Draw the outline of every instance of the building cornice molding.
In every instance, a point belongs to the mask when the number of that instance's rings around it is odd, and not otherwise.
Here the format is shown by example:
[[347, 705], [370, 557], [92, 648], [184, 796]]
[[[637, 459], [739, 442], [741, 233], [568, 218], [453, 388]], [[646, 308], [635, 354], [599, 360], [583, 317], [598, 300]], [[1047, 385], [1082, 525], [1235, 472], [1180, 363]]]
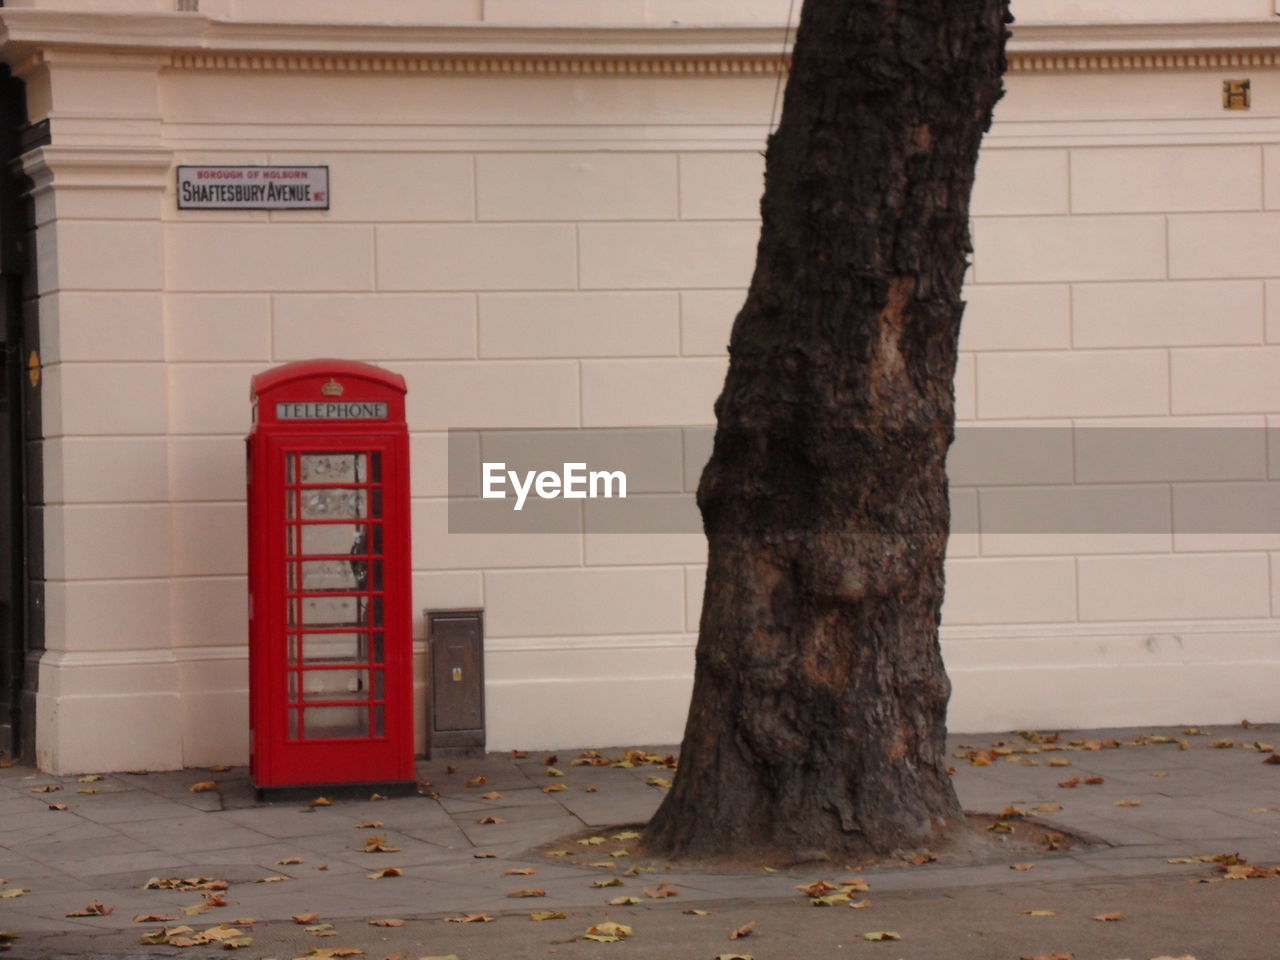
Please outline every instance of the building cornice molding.
[[[662, 26], [575, 27], [571, 26], [327, 24], [323, 23], [226, 21], [195, 14], [100, 14], [0, 7], [0, 41], [4, 58], [15, 64], [52, 53], [88, 59], [105, 54], [128, 59], [150, 54], [170, 69], [334, 73], [676, 75], [685, 76], [776, 75], [785, 68], [788, 31], [782, 26]], [[1251, 20], [1116, 24], [1034, 24], [1015, 28], [1009, 47], [1010, 73], [1190, 70], [1280, 66], [1280, 20]]]

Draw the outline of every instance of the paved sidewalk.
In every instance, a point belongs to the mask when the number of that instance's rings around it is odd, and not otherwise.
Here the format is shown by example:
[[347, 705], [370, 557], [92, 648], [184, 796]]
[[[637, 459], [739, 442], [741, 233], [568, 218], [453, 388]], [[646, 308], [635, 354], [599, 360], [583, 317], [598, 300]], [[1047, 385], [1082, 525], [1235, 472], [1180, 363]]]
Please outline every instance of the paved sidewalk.
[[[580, 751], [558, 751], [560, 777], [548, 776], [547, 754], [462, 760], [420, 763], [418, 773], [438, 797], [256, 805], [244, 770], [107, 775], [92, 782], [48, 776], [20, 766], [0, 770], [0, 929], [18, 935], [8, 942], [13, 958], [62, 955], [211, 956], [212, 947], [142, 946], [140, 935], [185, 923], [198, 931], [245, 918], [256, 922], [241, 929], [255, 940], [240, 955], [304, 956], [309, 951], [348, 946], [386, 957], [403, 934], [366, 924], [376, 917], [419, 920], [480, 913], [523, 920], [531, 910], [570, 912], [569, 924], [538, 924], [539, 944], [566, 943], [606, 914], [627, 923], [626, 908], [604, 909], [604, 901], [666, 880], [680, 895], [629, 909], [677, 917], [694, 903], [704, 907], [804, 903], [794, 885], [840, 869], [711, 872], [676, 870], [626, 877], [622, 890], [590, 885], [608, 875], [623, 876], [632, 858], [616, 856], [612, 870], [548, 857], [539, 848], [566, 836], [645, 822], [664, 790], [646, 781], [672, 776], [663, 766], [573, 766]], [[1280, 767], [1255, 745], [1280, 744], [1280, 727], [1207, 727], [1201, 735], [1177, 729], [1063, 732], [1056, 743], [1035, 743], [1013, 734], [954, 735], [950, 741], [959, 794], [968, 811], [998, 813], [1007, 807], [1062, 806], [1036, 815], [1036, 821], [1096, 839], [1091, 845], [1035, 856], [1032, 870], [1011, 870], [1008, 863], [883, 867], [861, 871], [877, 896], [927, 897], [971, 890], [1022, 892], [1079, 884], [1165, 883], [1214, 876], [1210, 863], [1168, 864], [1168, 859], [1231, 851], [1263, 866], [1280, 863]], [[227, 891], [143, 889], [149, 878], [212, 878], [229, 883]], [[340, 937], [324, 937], [289, 920], [309, 912], [340, 929]], [[1280, 879], [1245, 881], [1252, 898], [1265, 885], [1272, 917]], [[450, 929], [465, 939], [485, 936], [499, 925]], [[205, 893], [227, 904], [188, 916], [182, 910], [205, 902]], [[543, 897], [513, 900], [507, 894], [529, 886], [546, 890]], [[395, 852], [366, 852], [369, 836], [379, 836]], [[95, 902], [111, 913], [69, 918]], [[876, 955], [886, 960], [919, 955], [891, 948]], [[400, 869], [400, 877], [367, 878], [388, 866]], [[167, 915], [175, 921], [138, 923], [135, 916]], [[406, 959], [433, 951], [402, 943]], [[191, 784], [215, 780], [217, 789], [192, 793]], [[486, 949], [462, 958], [518, 955]], [[1258, 960], [1280, 958], [1280, 935], [1272, 953], [1257, 953]], [[531, 866], [537, 876], [507, 874]]]

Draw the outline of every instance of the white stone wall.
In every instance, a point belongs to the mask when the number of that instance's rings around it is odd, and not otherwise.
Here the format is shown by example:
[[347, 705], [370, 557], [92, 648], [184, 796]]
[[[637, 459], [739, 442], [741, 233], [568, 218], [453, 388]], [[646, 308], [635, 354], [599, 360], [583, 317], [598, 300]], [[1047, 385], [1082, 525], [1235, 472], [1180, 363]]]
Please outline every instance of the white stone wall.
[[[40, 764], [59, 772], [245, 761], [247, 702], [243, 439], [251, 374], [285, 361], [332, 355], [381, 363], [406, 376], [412, 443], [415, 637], [421, 651], [423, 608], [484, 606], [489, 744], [496, 749], [676, 740], [683, 729], [706, 548], [695, 534], [448, 535], [444, 432], [449, 428], [708, 425], [724, 370], [724, 341], [752, 270], [764, 142], [777, 80], [773, 75], [449, 74], [269, 66], [191, 70], [155, 53], [58, 49], [22, 62], [35, 118], [52, 117], [53, 143], [25, 161], [37, 184], [45, 412], [48, 645], [40, 676]], [[975, 252], [956, 388], [964, 440], [979, 426], [1022, 429], [1036, 451], [1007, 464], [957, 451], [954, 536], [942, 636], [955, 687], [950, 724], [957, 730], [1274, 719], [1280, 669], [1280, 535], [1271, 480], [1280, 463], [1264, 429], [1280, 404], [1280, 71], [1270, 65], [1179, 70], [1014, 71], [983, 154], [974, 201]], [[333, 209], [290, 213], [177, 211], [171, 169], [178, 163], [312, 163], [330, 165]], [[717, 20], [726, 3], [449, 2], [455, 20], [515, 21], [535, 6], [544, 20], [594, 23], [623, 9], [635, 24], [667, 22], [677, 7]], [[1181, 462], [1167, 447], [1110, 449], [1098, 426], [1204, 426], [1222, 449]], [[1168, 16], [1171, 3], [1043, 0], [1020, 11], [1031, 20]], [[1277, 533], [1185, 532], [1179, 518], [1250, 512], [1255, 502]], [[1267, 17], [1272, 0], [1185, 0], [1183, 17]], [[202, 13], [269, 19], [279, 0], [202, 0]], [[1249, 76], [1254, 110], [1223, 112], [1221, 81]], [[1032, 533], [1009, 532], [1028, 514], [1090, 517]], [[781, 3], [732, 4], [740, 19], [776, 24]], [[1099, 530], [1092, 517], [1150, 518], [1136, 534]], [[335, 0], [306, 6], [333, 23], [353, 9]], [[117, 10], [167, 11], [157, 0], [110, 0]], [[26, 6], [55, 11], [72, 3], [31, 0]], [[412, 3], [380, 4], [388, 20]]]

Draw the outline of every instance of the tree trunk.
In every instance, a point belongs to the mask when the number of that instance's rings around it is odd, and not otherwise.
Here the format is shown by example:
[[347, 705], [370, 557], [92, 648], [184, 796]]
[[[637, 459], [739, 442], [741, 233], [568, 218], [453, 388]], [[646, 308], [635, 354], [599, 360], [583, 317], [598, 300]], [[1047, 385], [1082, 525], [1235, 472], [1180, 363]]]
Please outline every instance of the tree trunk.
[[1001, 91], [1009, 0], [805, 0], [780, 125], [768, 145], [762, 231], [751, 289], [731, 332], [729, 373], [718, 402], [716, 443], [697, 490], [710, 550], [693, 693], [676, 782], [645, 833], [649, 852], [670, 856], [797, 860], [875, 856], [945, 843], [963, 826], [963, 816], [945, 767], [945, 709], [950, 690], [937, 643], [949, 514], [945, 459], [954, 431], [953, 381], [969, 240], [967, 212], [979, 145]]

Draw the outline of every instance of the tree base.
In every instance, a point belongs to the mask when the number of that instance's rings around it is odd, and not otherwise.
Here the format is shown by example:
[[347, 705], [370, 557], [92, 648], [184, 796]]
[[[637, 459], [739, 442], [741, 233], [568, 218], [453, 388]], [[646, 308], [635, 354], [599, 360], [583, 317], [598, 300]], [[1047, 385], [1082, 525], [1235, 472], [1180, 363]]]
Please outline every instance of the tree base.
[[[655, 888], [670, 869], [716, 873], [748, 871], [811, 873], [816, 870], [849, 871], [892, 868], [919, 868], [927, 865], [960, 866], [1018, 863], [1058, 856], [1104, 842], [1094, 837], [1067, 831], [1044, 819], [1004, 818], [992, 813], [966, 813], [964, 820], [952, 834], [931, 847], [899, 851], [880, 857], [845, 857], [825, 851], [757, 850], [713, 857], [670, 857], [647, 849], [643, 840], [644, 824], [624, 824], [577, 832], [538, 849], [535, 853], [565, 864], [599, 867], [602, 879], [634, 869], [639, 881], [651, 880]], [[580, 843], [597, 836], [602, 842]], [[640, 832], [641, 839], [625, 836]]]

